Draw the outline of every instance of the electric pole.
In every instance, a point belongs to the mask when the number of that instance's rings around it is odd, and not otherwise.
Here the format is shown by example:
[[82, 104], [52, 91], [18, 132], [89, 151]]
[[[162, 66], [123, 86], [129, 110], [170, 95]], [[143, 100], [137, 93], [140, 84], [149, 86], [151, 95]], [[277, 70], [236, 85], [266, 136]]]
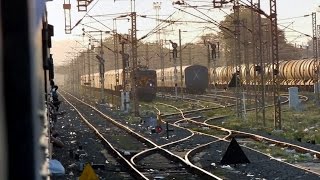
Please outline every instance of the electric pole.
[[[157, 42], [159, 47], [160, 61], [161, 77], [161, 86], [164, 87], [164, 64], [163, 47], [163, 40], [161, 38], [161, 31], [160, 28], [157, 32]], [[156, 27], [160, 26], [159, 25], [159, 11], [161, 8], [161, 2], [155, 2], [154, 1], [153, 6], [156, 11]]]
[[240, 38], [240, 18], [239, 20], [240, 12], [240, 7], [239, 0], [234, 0], [234, 7], [233, 5], [234, 11], [234, 22], [235, 30], [234, 34], [235, 38], [235, 49], [234, 47], [235, 55], [235, 60], [236, 70], [235, 74], [236, 78], [235, 88], [236, 100], [236, 107], [237, 117], [243, 118], [243, 108], [242, 97], [241, 97], [243, 90], [242, 92], [241, 71], [241, 53], [240, 49], [241, 45]]
[[132, 98], [134, 106], [134, 113], [137, 118], [139, 115], [139, 104], [136, 91], [136, 85], [137, 61], [137, 40], [136, 31], [137, 33], [136, 26], [136, 12], [132, 12], [131, 15], [131, 36], [132, 54], [132, 63], [133, 67], [132, 70], [132, 75], [131, 79], [132, 79], [131, 83], [132, 93]]
[[319, 77], [319, 73], [318, 57], [318, 48], [317, 31], [316, 14], [314, 11], [312, 14], [312, 24], [313, 42], [313, 49], [314, 67], [314, 80], [315, 96], [315, 100], [318, 105], [319, 102], [319, 86], [318, 81]]
[[180, 87], [181, 95], [181, 99], [183, 99], [183, 80], [184, 78], [182, 68], [182, 53], [181, 38], [181, 31], [179, 28], [179, 54], [180, 58], [179, 56], [180, 62]]
[[[245, 66], [243, 71], [242, 69], [242, 71], [245, 76], [245, 78], [244, 76], [246, 82], [245, 91], [243, 92], [243, 96], [245, 96], [245, 92], [246, 92], [246, 96], [248, 100], [249, 104], [251, 101], [251, 95], [250, 78], [249, 62], [248, 53], [249, 45], [249, 41], [247, 37], [248, 32], [247, 27], [247, 20], [245, 19], [242, 20], [242, 25], [243, 43], [243, 63]], [[245, 98], [243, 101], [245, 108]], [[246, 111], [244, 107], [244, 114], [246, 114]]]
[[[117, 32], [117, 28], [116, 19], [113, 19], [113, 37], [114, 43], [113, 41], [114, 45], [114, 58], [115, 64], [114, 64], [116, 79], [115, 90], [121, 90], [117, 88], [119, 88], [120, 73], [119, 72], [119, 53], [118, 55], [119, 51], [118, 49], [119, 45], [119, 39], [120, 37]], [[124, 73], [124, 68], [123, 70], [123, 75]], [[124, 87], [126, 86], [121, 86]]]
[[99, 63], [100, 67], [99, 69], [100, 75], [101, 91], [101, 103], [103, 104], [105, 103], [104, 92], [104, 80], [105, 64], [105, 60], [103, 56], [104, 54], [103, 48], [102, 31], [100, 31], [100, 55], [101, 59], [99, 59]]
[[[258, 122], [258, 119], [262, 118], [263, 125], [265, 126], [265, 85], [264, 78], [265, 70], [263, 56], [263, 42], [262, 40], [263, 36], [262, 29], [261, 16], [259, 13], [255, 13], [253, 19], [253, 24], [258, 26], [255, 26], [253, 35], [255, 42], [254, 40], [255, 48], [255, 60], [256, 58], [255, 65], [255, 72], [254, 70], [255, 76], [255, 86], [256, 84], [255, 91], [255, 104], [256, 110], [255, 108], [256, 115], [256, 119]], [[259, 10], [260, 8], [260, 0], [255, 4], [251, 4], [254, 6], [251, 8]]]
[[170, 40], [169, 40], [171, 44], [173, 49], [172, 54], [173, 54], [174, 68], [174, 75], [175, 91], [175, 98], [177, 101], [178, 97], [177, 82], [177, 61], [176, 63], [177, 59], [177, 47], [178, 47], [177, 43], [175, 43]]
[[278, 75], [279, 77], [279, 58], [278, 37], [277, 16], [276, 0], [270, 0], [270, 12], [271, 32], [271, 42], [272, 62], [272, 66], [273, 72], [272, 76], [273, 86], [274, 109], [274, 126], [276, 130], [281, 130], [282, 128], [281, 113], [280, 92], [280, 85]]
[[88, 76], [89, 80], [88, 78], [89, 92], [89, 97], [92, 97], [92, 93], [91, 82], [91, 65], [90, 61], [91, 63], [90, 57], [91, 59], [90, 53], [91, 43], [91, 39], [89, 39], [88, 49], [87, 54], [88, 52], [87, 56], [88, 60]]

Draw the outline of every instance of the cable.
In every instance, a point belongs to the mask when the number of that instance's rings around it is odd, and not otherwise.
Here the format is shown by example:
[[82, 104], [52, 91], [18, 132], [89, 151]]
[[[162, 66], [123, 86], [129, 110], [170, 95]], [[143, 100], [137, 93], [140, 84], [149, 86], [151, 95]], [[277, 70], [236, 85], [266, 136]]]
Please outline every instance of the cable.
[[223, 26], [215, 21], [211, 21], [203, 18], [199, 16], [193, 14], [179, 8], [174, 7], [177, 9], [178, 9], [178, 10], [193, 16], [208, 22], [215, 25], [220, 28], [220, 27], [228, 31], [229, 33], [230, 31], [233, 35], [234, 32], [230, 29], [224, 26]]
[[94, 6], [95, 8], [95, 6], [99, 1], [100, 0], [96, 0], [95, 4], [91, 7], [79, 21], [70, 29], [72, 30], [83, 20], [86, 16], [93, 8]]
[[[138, 41], [139, 41], [146, 38], [147, 37], [151, 34], [155, 33], [156, 32], [158, 31], [154, 31], [158, 28], [159, 30], [159, 28], [163, 23], [162, 22], [158, 24], [158, 25], [145, 35], [141, 37]], [[169, 16], [165, 19], [167, 20], [171, 17], [176, 13], [176, 11], [174, 12]]]
[[[89, 39], [97, 40], [99, 39], [97, 39], [88, 33], [89, 32], [84, 31], [85, 35], [86, 34], [91, 38]], [[102, 43], [102, 45], [102, 46], [114, 53], [115, 53], [115, 51], [103, 44], [105, 43]], [[117, 51], [117, 53], [118, 53], [118, 52]]]
[[87, 15], [87, 16], [95, 20], [102, 25], [112, 31], [112, 29], [101, 22], [95, 18], [88, 14]]
[[280, 19], [278, 19], [278, 21], [289, 20], [299, 18], [307, 17], [312, 15], [313, 14], [308, 14], [306, 15], [300, 16], [288, 18]]

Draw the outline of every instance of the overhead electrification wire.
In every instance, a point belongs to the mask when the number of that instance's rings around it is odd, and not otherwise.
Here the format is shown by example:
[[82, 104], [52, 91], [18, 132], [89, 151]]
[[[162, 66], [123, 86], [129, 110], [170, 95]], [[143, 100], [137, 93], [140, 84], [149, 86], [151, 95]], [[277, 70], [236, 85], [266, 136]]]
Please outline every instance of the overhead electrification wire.
[[[189, 20], [191, 21], [185, 20], [186, 21], [180, 20], [170, 20], [162, 19], [158, 19], [159, 21], [161, 22], [170, 23], [174, 22], [174, 23], [178, 22], [179, 23], [210, 23], [206, 21], [193, 21]], [[139, 16], [141, 17], [151, 19], [157, 20], [157, 19], [157, 18], [150, 17], [143, 15]]]
[[[89, 39], [97, 40], [99, 39], [97, 39], [87, 32], [85, 31], [83, 32], [86, 34], [91, 38]], [[104, 47], [110, 51], [114, 53], [116, 52], [102, 43], [103, 48]]]
[[102, 14], [90, 15], [93, 17], [101, 17], [110, 16], [114, 16], [119, 15], [117, 16], [122, 15], [128, 14], [131, 12], [128, 12], [124, 13], [118, 13], [106, 14]]
[[193, 16], [208, 22], [217, 26], [218, 27], [222, 27], [220, 28], [224, 29], [233, 34], [234, 32], [230, 29], [227, 27], [223, 26], [217, 22], [216, 21], [212, 21], [201, 17], [197, 15], [191, 13], [176, 7], [173, 7], [180, 11], [184, 12], [185, 13]]
[[95, 4], [91, 7], [79, 21], [70, 29], [73, 30], [77, 25], [81, 24], [80, 23], [86, 16], [95, 6], [99, 1], [100, 0], [96, 0]]
[[294, 17], [291, 17], [282, 19], [278, 19], [278, 21], [288, 20], [300, 18], [308, 17], [312, 15], [313, 14], [306, 14], [306, 15]]
[[284, 27], [297, 33], [299, 33], [308, 37], [313, 37], [311, 35], [304, 33], [300, 31], [296, 30], [292, 28], [290, 28], [280, 24], [277, 25]]
[[208, 18], [213, 22], [214, 22], [214, 24], [218, 26], [223, 28], [224, 29], [225, 29], [233, 34], [234, 32], [228, 28], [221, 25], [220, 23], [213, 19], [209, 16], [198, 9], [194, 7], [193, 8], [190, 4], [186, 4], [188, 5], [192, 7], [192, 8], [200, 13]]
[[105, 23], [100, 22], [100, 21], [88, 14], [87, 15], [87, 16], [95, 20], [103, 26], [107, 28], [112, 31], [112, 29], [104, 24]]
[[[152, 34], [158, 31], [155, 30], [159, 29], [160, 26], [162, 26], [163, 22], [159, 23], [158, 25], [145, 35], [141, 37], [138, 41], [139, 41], [146, 38], [147, 37]], [[177, 11], [174, 12], [169, 16], [165, 19], [167, 20], [173, 16], [176, 12]]]
[[[194, 14], [188, 12], [179, 8], [174, 7], [177, 9], [188, 14], [201, 19], [208, 22], [213, 24], [220, 28], [222, 30], [226, 30], [225, 32], [229, 34], [226, 34], [228, 37], [234, 39], [234, 31], [230, 29], [229, 28], [222, 25], [216, 21], [209, 17], [211, 20], [208, 20]], [[243, 44], [246, 43], [241, 41], [242, 45]], [[209, 16], [205, 15], [206, 16], [208, 17]], [[211, 21], [212, 19], [214, 21]]]

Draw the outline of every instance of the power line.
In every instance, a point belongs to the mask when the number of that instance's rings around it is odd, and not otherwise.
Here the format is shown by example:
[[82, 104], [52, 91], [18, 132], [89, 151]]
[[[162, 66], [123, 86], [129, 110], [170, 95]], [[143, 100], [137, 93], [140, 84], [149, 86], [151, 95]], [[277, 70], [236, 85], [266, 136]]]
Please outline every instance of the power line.
[[91, 7], [79, 21], [70, 29], [72, 30], [83, 20], [86, 16], [95, 6], [99, 1], [100, 0], [96, 0], [95, 4]]

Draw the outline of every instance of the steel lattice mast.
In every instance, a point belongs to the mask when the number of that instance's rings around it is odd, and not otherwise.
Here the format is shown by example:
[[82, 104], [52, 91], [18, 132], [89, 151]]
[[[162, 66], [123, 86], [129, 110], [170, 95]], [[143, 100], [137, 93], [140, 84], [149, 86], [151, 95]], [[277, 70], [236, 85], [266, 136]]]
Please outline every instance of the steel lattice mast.
[[318, 84], [319, 74], [318, 70], [319, 72], [318, 66], [319, 68], [318, 61], [318, 46], [317, 31], [316, 14], [314, 11], [312, 14], [312, 24], [313, 42], [313, 49], [314, 67], [314, 71], [315, 73], [314, 78], [314, 82], [313, 80], [315, 87], [315, 100], [317, 104], [319, 101], [319, 86]]
[[[234, 34], [235, 40], [235, 49], [234, 47], [235, 54], [236, 77], [236, 83], [235, 91], [237, 100], [236, 103], [236, 107], [237, 117], [241, 117], [242, 119], [243, 111], [242, 113], [243, 108], [243, 104], [241, 100], [242, 88], [240, 72], [241, 72], [241, 54], [240, 50], [241, 46], [240, 37], [240, 22], [239, 18], [240, 14], [240, 7], [239, 0], [234, 0], [234, 7], [233, 5], [234, 11], [234, 20], [235, 30]], [[238, 77], [239, 75], [239, 79]]]
[[270, 13], [271, 31], [271, 40], [272, 66], [273, 72], [272, 76], [273, 88], [274, 111], [274, 127], [277, 131], [278, 130], [282, 129], [281, 110], [280, 96], [280, 92], [279, 73], [279, 57], [278, 38], [277, 17], [277, 13], [276, 0], [270, 0]]
[[[256, 102], [255, 100], [256, 106], [256, 121], [260, 118], [262, 118], [263, 125], [265, 126], [265, 89], [264, 72], [265, 74], [264, 68], [263, 51], [262, 53], [263, 48], [263, 44], [262, 39], [263, 35], [262, 30], [261, 15], [257, 12], [254, 19], [254, 24], [258, 25], [254, 28], [254, 31], [255, 48], [256, 65], [255, 69], [256, 83]], [[260, 10], [260, 0], [258, 0], [254, 7], [252, 8]]]
[[134, 106], [134, 112], [135, 116], [139, 116], [139, 103], [137, 98], [136, 87], [136, 80], [137, 62], [137, 40], [136, 31], [137, 33], [136, 26], [136, 12], [132, 12], [131, 15], [131, 39], [132, 53], [131, 57], [132, 61], [132, 69], [131, 86], [132, 98]]

